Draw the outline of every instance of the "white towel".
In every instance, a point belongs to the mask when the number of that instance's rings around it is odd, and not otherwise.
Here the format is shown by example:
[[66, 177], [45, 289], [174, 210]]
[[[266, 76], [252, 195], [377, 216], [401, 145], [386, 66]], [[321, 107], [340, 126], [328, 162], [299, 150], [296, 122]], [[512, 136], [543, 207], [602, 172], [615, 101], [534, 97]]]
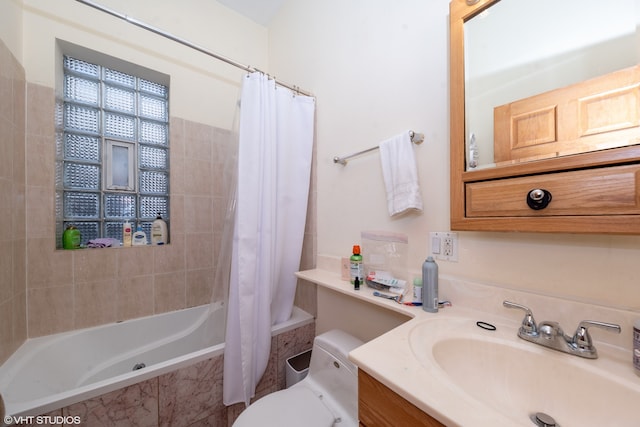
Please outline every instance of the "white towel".
[[400, 214], [410, 210], [414, 210], [422, 212], [423, 206], [418, 179], [417, 169], [413, 149], [413, 145], [410, 138], [408, 131], [380, 143], [380, 157], [387, 196], [387, 200], [389, 215], [392, 216]]

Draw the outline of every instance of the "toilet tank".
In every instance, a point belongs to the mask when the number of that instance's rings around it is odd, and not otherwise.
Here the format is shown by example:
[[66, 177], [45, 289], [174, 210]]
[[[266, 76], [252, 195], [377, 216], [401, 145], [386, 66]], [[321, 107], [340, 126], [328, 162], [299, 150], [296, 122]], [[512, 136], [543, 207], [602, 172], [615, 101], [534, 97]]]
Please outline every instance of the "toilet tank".
[[308, 376], [304, 381], [306, 385], [320, 391], [331, 406], [335, 405], [339, 408], [347, 412], [349, 416], [357, 420], [357, 366], [348, 360], [348, 352], [365, 343], [341, 330], [332, 330], [315, 337]]

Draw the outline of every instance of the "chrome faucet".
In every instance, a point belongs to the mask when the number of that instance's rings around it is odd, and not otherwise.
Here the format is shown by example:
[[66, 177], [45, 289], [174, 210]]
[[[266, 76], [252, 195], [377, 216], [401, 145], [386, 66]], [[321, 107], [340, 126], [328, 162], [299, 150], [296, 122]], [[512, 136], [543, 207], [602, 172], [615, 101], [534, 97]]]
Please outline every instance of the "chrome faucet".
[[587, 320], [581, 321], [576, 330], [573, 336], [566, 335], [558, 323], [551, 321], [543, 321], [536, 325], [532, 312], [528, 307], [508, 301], [504, 301], [503, 306], [509, 308], [515, 308], [525, 311], [525, 316], [519, 329], [518, 336], [522, 339], [550, 348], [574, 355], [595, 360], [598, 357], [596, 348], [593, 344], [589, 331], [589, 327], [597, 327], [617, 333], [621, 333], [621, 329], [619, 325], [603, 322]]

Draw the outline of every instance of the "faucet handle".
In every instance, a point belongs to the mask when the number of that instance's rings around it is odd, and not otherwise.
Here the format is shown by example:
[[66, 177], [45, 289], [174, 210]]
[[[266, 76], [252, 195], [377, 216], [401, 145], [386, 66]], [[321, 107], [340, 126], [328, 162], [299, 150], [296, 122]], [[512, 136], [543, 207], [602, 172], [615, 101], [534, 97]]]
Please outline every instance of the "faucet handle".
[[572, 339], [573, 345], [582, 350], [589, 351], [595, 351], [588, 329], [591, 327], [597, 327], [617, 333], [621, 333], [621, 328], [619, 325], [605, 322], [586, 320], [580, 321], [580, 323]]
[[525, 311], [525, 316], [520, 327], [519, 334], [531, 337], [534, 337], [538, 335], [538, 329], [531, 310], [527, 307], [522, 305], [505, 300], [502, 305], [507, 308], [512, 308], [519, 309]]

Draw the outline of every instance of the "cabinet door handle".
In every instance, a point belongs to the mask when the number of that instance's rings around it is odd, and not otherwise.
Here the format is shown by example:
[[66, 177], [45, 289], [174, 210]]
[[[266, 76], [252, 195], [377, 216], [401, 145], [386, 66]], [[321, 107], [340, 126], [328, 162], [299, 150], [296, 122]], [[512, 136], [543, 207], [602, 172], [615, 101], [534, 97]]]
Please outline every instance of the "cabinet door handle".
[[538, 210], [544, 209], [548, 206], [552, 199], [552, 195], [548, 190], [542, 189], [534, 189], [529, 191], [526, 198], [527, 204], [531, 209]]

